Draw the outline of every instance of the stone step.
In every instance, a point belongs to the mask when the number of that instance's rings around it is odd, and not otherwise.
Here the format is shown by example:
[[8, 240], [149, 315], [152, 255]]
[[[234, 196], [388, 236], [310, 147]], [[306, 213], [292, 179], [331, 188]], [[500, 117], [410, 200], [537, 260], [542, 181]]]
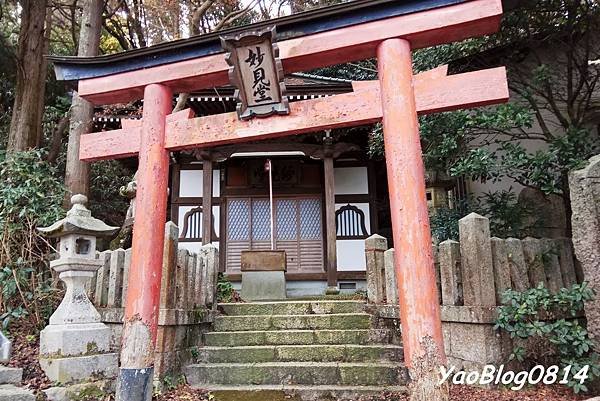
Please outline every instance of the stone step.
[[371, 327], [371, 315], [364, 313], [354, 313], [352, 314], [325, 314], [303, 315], [257, 315], [235, 316], [220, 316], [215, 318], [214, 325], [214, 330], [218, 332], [232, 331], [283, 330], [306, 330], [367, 329]]
[[349, 300], [343, 300], [339, 301], [331, 300], [324, 300], [320, 301], [291, 301], [269, 302], [237, 303], [223, 303], [218, 305], [220, 311], [224, 314], [229, 316], [252, 315], [299, 315], [322, 314], [361, 313], [365, 311], [365, 303], [361, 301]]
[[204, 389], [208, 390], [215, 401], [328, 401], [334, 400], [341, 401], [354, 401], [362, 397], [375, 396], [380, 395], [384, 392], [399, 394], [408, 394], [408, 390], [406, 386], [315, 386], [287, 385], [263, 385], [261, 386], [205, 386]]
[[0, 385], [0, 401], [36, 401], [36, 397], [32, 391], [10, 385]]
[[386, 361], [401, 362], [403, 358], [403, 350], [401, 346], [391, 345], [282, 345], [278, 346], [253, 346], [231, 347], [204, 347], [198, 350], [197, 363], [246, 363], [279, 362], [367, 362]]
[[16, 385], [20, 385], [22, 378], [23, 373], [23, 369], [19, 368], [8, 367], [0, 364], [0, 385], [9, 384]]
[[406, 368], [398, 363], [348, 363], [326, 362], [269, 362], [267, 363], [236, 363], [214, 364], [194, 364], [186, 367], [185, 372], [188, 383], [194, 386], [217, 385], [279, 385], [283, 384], [302, 385], [337, 385], [346, 386], [351, 385], [382, 386], [403, 385], [407, 383], [408, 377]]
[[204, 343], [208, 346], [219, 346], [223, 347], [232, 346], [288, 345], [334, 344], [384, 344], [389, 342], [391, 337], [390, 331], [386, 329], [357, 329], [355, 330], [324, 330], [250, 331], [210, 332], [204, 334]]

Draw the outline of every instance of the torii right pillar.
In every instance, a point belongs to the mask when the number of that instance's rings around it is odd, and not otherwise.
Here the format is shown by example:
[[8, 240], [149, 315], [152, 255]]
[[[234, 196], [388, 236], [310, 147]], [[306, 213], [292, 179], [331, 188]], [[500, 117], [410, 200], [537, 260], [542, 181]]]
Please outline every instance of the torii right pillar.
[[389, 194], [395, 253], [395, 265], [398, 287], [400, 314], [405, 361], [411, 375], [411, 401], [443, 401], [449, 399], [447, 383], [440, 385], [440, 366], [446, 363], [443, 343], [440, 308], [438, 299], [432, 250], [432, 243], [425, 189], [425, 178], [413, 84], [411, 47], [409, 41], [402, 39], [390, 39], [382, 42], [377, 49], [378, 69], [381, 91], [385, 153], [387, 167]]

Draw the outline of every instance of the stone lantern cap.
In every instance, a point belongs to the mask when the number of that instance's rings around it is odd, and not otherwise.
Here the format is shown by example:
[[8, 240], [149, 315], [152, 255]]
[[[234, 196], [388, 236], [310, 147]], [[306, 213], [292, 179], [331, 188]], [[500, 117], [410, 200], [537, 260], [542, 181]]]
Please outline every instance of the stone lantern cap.
[[455, 186], [456, 179], [448, 175], [446, 172], [433, 169], [429, 169], [425, 171], [425, 178], [426, 186], [431, 187], [437, 187], [441, 188], [450, 189]]
[[120, 229], [117, 227], [109, 226], [102, 221], [91, 216], [91, 212], [86, 206], [88, 198], [80, 193], [71, 197], [72, 208], [67, 212], [66, 217], [56, 222], [48, 227], [41, 227], [37, 230], [48, 237], [59, 237], [70, 234], [75, 234], [88, 235], [98, 237], [107, 237], [115, 234]]

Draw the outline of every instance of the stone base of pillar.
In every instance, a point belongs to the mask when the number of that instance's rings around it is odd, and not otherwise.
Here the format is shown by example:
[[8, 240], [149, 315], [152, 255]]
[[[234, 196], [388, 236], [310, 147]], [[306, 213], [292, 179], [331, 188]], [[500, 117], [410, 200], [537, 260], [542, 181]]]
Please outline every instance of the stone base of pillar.
[[40, 358], [40, 365], [48, 377], [51, 381], [63, 383], [67, 384], [85, 382], [102, 378], [116, 378], [118, 371], [118, 353], [108, 353], [106, 354], [87, 355], [75, 357], [51, 358]]
[[252, 271], [246, 272], [242, 271], [242, 277], [241, 296], [243, 300], [248, 301], [286, 300], [286, 284], [285, 273], [282, 271]]
[[339, 288], [336, 286], [328, 286], [325, 291], [325, 295], [338, 295], [340, 292]]
[[104, 323], [96, 323], [73, 324], [59, 325], [49, 325], [40, 332], [40, 353], [41, 357], [63, 357], [87, 355], [110, 352], [110, 343], [111, 331]]
[[117, 384], [116, 397], [116, 401], [152, 401], [153, 385], [154, 370], [151, 366], [150, 368], [135, 369], [129, 368], [121, 368], [119, 371], [119, 378]]
[[110, 352], [110, 345], [111, 331], [104, 323], [83, 323], [81, 324], [51, 325], [46, 327], [40, 334], [40, 365], [48, 377], [53, 381], [63, 383], [79, 383], [94, 380], [115, 378], [118, 370], [118, 355]]
[[41, 391], [45, 394], [48, 401], [78, 401], [91, 398], [104, 399], [107, 394], [115, 393], [115, 380], [101, 380], [99, 381], [89, 382], [64, 386], [51, 387]]

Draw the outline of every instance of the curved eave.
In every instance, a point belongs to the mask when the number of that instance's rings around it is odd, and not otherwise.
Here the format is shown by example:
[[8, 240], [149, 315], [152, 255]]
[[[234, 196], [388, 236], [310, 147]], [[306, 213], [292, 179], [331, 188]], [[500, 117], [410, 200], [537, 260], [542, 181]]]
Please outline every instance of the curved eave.
[[465, 2], [469, 0], [357, 0], [352, 2], [335, 5], [280, 18], [180, 40], [164, 43], [154, 46], [104, 56], [88, 57], [47, 56], [54, 64], [57, 80], [73, 81], [99, 77], [193, 59], [223, 52], [219, 37], [256, 29], [266, 26], [276, 26], [278, 40], [290, 39], [351, 26], [392, 17], [414, 13]]

